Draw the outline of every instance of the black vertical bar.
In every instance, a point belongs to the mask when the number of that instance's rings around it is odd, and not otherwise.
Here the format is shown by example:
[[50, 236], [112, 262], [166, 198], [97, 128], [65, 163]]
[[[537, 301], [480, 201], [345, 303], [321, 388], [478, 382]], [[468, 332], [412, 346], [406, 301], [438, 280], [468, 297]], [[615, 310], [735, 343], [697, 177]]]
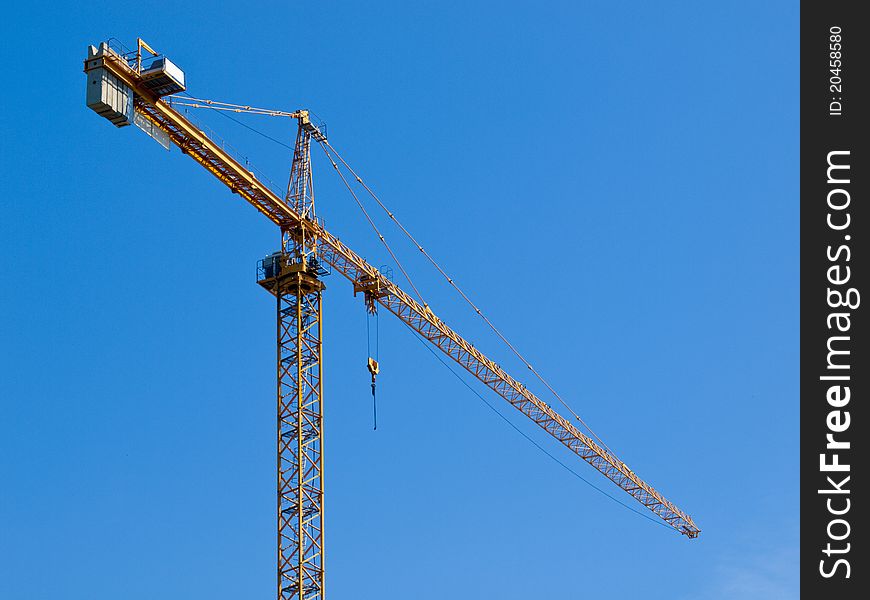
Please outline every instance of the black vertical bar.
[[865, 59], [870, 23], [858, 17], [859, 2], [804, 1], [801, 5], [801, 466], [801, 590], [806, 597], [848, 599], [868, 596], [865, 519], [866, 495], [857, 491], [868, 486], [866, 470], [858, 463], [857, 453], [866, 453], [866, 409], [870, 363], [860, 350], [867, 347], [866, 307], [861, 306], [861, 292], [867, 292], [867, 238], [870, 234], [867, 188], [868, 166], [866, 113], [869, 109], [865, 83], [870, 63]]

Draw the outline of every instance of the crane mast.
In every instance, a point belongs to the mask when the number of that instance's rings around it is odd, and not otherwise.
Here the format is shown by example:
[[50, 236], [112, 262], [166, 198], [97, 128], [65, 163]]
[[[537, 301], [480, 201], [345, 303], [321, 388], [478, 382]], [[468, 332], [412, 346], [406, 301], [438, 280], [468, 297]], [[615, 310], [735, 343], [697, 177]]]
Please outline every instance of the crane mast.
[[278, 598], [324, 598], [324, 529], [323, 428], [322, 293], [326, 286], [319, 279], [324, 272], [317, 260], [317, 238], [305, 223], [314, 216], [314, 201], [310, 151], [311, 134], [300, 119], [297, 135], [286, 201], [302, 219], [292, 226], [281, 226], [282, 247], [280, 251], [261, 261], [258, 271], [258, 282], [276, 298], [277, 344], [277, 573]]
[[[312, 123], [308, 111], [281, 114], [297, 118], [298, 128], [287, 193], [283, 199], [183, 115], [160, 98], [172, 84], [142, 68], [141, 43], [135, 58], [115, 51], [106, 44], [91, 48], [83, 66], [91, 85], [98, 73], [130, 89], [131, 110], [142, 128], [165, 137], [280, 228], [281, 249], [259, 263], [258, 282], [276, 298], [277, 336], [278, 599], [320, 599], [324, 597], [323, 488], [323, 372], [322, 279], [327, 266], [350, 281], [356, 290], [364, 290], [368, 300], [382, 306], [661, 519], [667, 525], [691, 539], [701, 532], [690, 516], [641, 479], [614, 454], [597, 443], [441, 320], [428, 305], [421, 304], [324, 228], [315, 215], [310, 149], [312, 141], [324, 142], [326, 133]], [[122, 110], [101, 113], [118, 126], [127, 124]]]

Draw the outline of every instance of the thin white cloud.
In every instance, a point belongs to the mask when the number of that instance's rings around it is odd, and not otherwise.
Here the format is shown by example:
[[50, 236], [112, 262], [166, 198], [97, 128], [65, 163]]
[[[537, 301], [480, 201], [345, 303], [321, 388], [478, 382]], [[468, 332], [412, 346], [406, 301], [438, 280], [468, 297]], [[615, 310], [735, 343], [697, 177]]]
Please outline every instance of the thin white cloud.
[[708, 594], [701, 596], [709, 600], [793, 600], [799, 598], [799, 557], [797, 543], [776, 548], [758, 549], [742, 556], [729, 558], [716, 567]]

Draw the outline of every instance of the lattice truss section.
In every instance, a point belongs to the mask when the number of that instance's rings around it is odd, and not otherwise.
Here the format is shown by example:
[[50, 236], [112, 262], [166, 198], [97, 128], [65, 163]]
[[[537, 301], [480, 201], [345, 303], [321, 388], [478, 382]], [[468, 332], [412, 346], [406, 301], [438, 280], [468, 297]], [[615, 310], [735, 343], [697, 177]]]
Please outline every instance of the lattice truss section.
[[278, 316], [278, 565], [279, 599], [321, 600], [324, 592], [322, 436], [322, 345], [321, 292], [318, 288], [312, 291], [300, 277], [289, 283], [277, 294]]
[[[292, 207], [296, 214], [302, 216], [302, 223], [307, 220], [314, 220], [315, 216], [313, 177], [310, 152], [311, 135], [300, 124], [298, 128], [289, 182], [285, 201], [288, 206]], [[311, 254], [316, 251], [316, 246], [309, 234], [308, 227], [295, 225], [284, 229], [282, 233], [282, 244], [284, 251], [297, 258], [301, 258], [307, 261]]]

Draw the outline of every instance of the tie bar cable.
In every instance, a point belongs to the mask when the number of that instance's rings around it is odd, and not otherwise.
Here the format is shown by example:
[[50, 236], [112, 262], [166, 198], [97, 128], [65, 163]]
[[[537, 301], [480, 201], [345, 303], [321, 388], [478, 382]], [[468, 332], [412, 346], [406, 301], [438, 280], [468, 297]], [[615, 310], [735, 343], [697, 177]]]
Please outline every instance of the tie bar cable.
[[424, 306], [428, 306], [418, 289], [413, 282], [410, 276], [404, 268], [401, 263], [365, 208], [340, 170], [338, 166], [325, 146], [321, 141], [321, 146], [332, 165], [335, 171], [339, 176], [379, 239], [385, 247], [392, 258]]
[[599, 443], [611, 453], [615, 454], [609, 447], [579, 415], [573, 409], [518, 350], [456, 283], [403, 225], [372, 190], [350, 166], [328, 141], [320, 141], [321, 146], [328, 147], [356, 180], [368, 193], [388, 216], [446, 280], [461, 296], [465, 301], [485, 322], [489, 327], [507, 346], [554, 396], [590, 433]]
[[[512, 352], [574, 417], [605, 449], [614, 454], [610, 448], [519, 351], [456, 283], [396, 217], [327, 140], [318, 140], [328, 159], [383, 244], [424, 306], [428, 305], [406, 271], [343, 175], [329, 151], [331, 150], [342, 164], [375, 201], [379, 206], [464, 300]], [[270, 116], [297, 118], [300, 113], [274, 110], [197, 98], [186, 93], [166, 97], [174, 105], [231, 112]], [[249, 126], [244, 126], [275, 142], [279, 142]]]

